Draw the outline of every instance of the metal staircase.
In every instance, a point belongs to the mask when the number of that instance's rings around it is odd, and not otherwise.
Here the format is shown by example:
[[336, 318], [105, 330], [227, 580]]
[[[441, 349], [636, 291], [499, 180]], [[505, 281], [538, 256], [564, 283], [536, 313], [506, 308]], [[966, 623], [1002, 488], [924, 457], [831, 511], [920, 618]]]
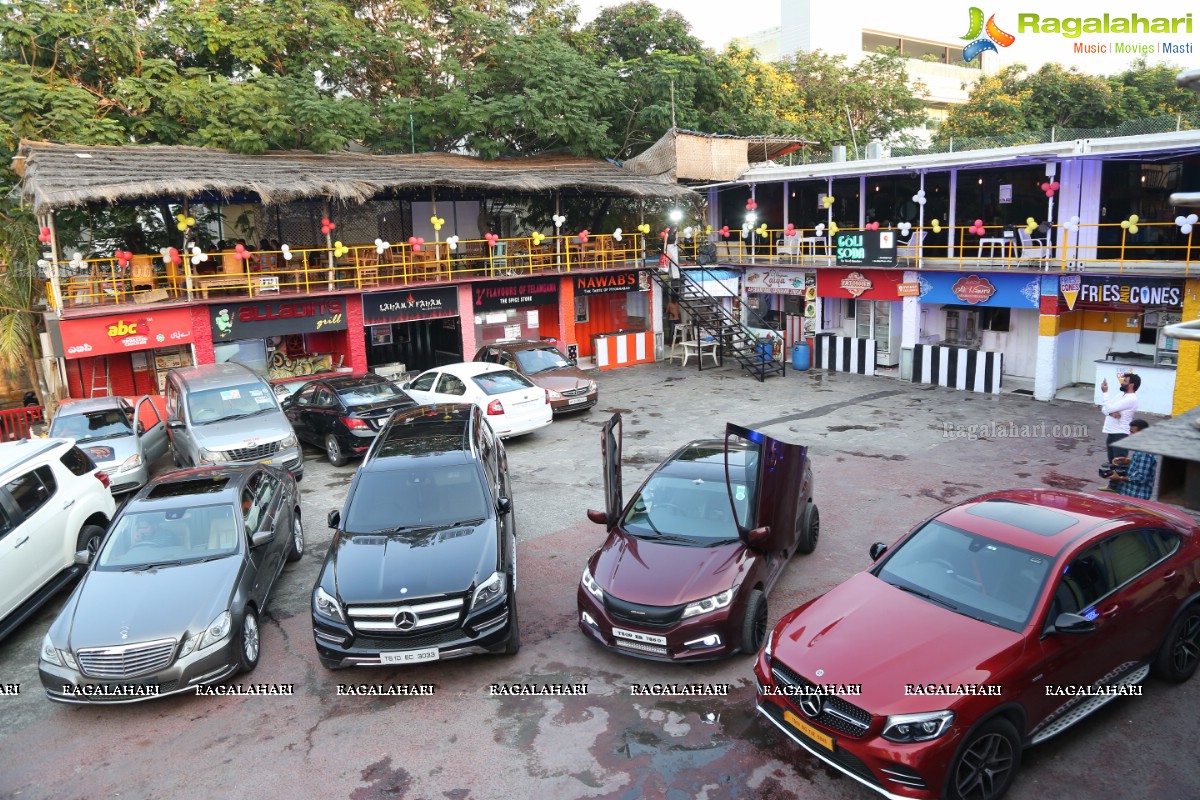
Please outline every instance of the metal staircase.
[[[675, 266], [681, 276], [678, 280], [672, 279], [669, 272], [661, 272], [652, 266], [647, 271], [669, 297], [673, 294], [690, 319], [691, 337], [693, 341], [701, 341], [704, 336], [717, 343], [718, 365], [726, 357], [733, 358], [751, 375], [761, 382], [771, 375], [785, 375], [785, 365], [782, 360], [776, 360], [769, 350], [765, 353], [754, 334], [726, 310], [720, 300], [707, 293], [698, 281], [676, 263]], [[746, 309], [753, 327], [774, 330], [776, 336], [782, 339], [782, 334], [750, 309]], [[703, 369], [704, 358], [698, 358], [699, 369]], [[707, 274], [708, 269], [698, 268]]]

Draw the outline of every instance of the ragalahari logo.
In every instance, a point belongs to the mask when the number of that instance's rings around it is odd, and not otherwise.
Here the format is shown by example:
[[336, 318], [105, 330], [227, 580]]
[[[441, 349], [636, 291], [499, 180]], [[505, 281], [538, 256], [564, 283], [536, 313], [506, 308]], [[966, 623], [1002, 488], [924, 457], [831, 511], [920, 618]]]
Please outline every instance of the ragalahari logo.
[[971, 42], [963, 48], [963, 60], [969, 62], [988, 50], [998, 53], [997, 46], [1008, 47], [1016, 40], [1014, 36], [1002, 30], [995, 24], [995, 14], [988, 17], [985, 25], [983, 11], [977, 7], [970, 7], [969, 12], [970, 19], [968, 32], [961, 38]]

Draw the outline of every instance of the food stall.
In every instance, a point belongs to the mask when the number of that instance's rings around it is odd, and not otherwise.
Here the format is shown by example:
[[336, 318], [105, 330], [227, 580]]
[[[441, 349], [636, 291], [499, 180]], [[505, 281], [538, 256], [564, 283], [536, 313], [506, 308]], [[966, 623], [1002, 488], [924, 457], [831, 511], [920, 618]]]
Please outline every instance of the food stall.
[[314, 297], [293, 299], [211, 305], [209, 309], [215, 362], [236, 361], [273, 380], [304, 376], [340, 368], [350, 355], [344, 299], [340, 297]]

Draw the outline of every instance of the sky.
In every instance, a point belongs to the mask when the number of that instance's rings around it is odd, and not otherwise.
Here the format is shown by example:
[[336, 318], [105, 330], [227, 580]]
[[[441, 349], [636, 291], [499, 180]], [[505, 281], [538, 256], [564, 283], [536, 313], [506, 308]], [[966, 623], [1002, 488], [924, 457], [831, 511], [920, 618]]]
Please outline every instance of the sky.
[[[960, 43], [970, 24], [970, 7], [978, 7], [986, 18], [994, 14], [999, 27], [1016, 38], [1010, 46], [998, 48], [997, 65], [1019, 62], [1034, 68], [1048, 60], [1097, 74], [1113, 74], [1126, 68], [1137, 55], [1111, 53], [1115, 44], [1153, 47], [1155, 51], [1147, 55], [1148, 64], [1169, 63], [1182, 68], [1200, 68], [1200, 5], [1172, 0], [1052, 0], [927, 0], [919, 5], [885, 0], [861, 0], [845, 6], [853, 9], [854, 24], [880, 31], [905, 33], [934, 41]], [[781, 24], [781, 3], [795, 0], [738, 0], [732, 3], [713, 0], [653, 0], [659, 7], [677, 11], [692, 24], [692, 32], [708, 46], [721, 50], [732, 37], [743, 37]], [[1106, 13], [1115, 18], [1137, 13], [1140, 17], [1184, 18], [1188, 11], [1192, 11], [1191, 34], [1181, 26], [1176, 34], [1142, 34], [1086, 33], [1074, 38], [1046, 32], [1019, 32], [1018, 14], [1037, 14], [1040, 26], [1045, 18], [1102, 18]], [[576, 0], [581, 10], [581, 22], [591, 21], [602, 7], [620, 5], [624, 0]], [[1075, 53], [1075, 44], [1107, 47], [1108, 53]], [[1160, 53], [1162, 43], [1191, 48], [1191, 53]]]

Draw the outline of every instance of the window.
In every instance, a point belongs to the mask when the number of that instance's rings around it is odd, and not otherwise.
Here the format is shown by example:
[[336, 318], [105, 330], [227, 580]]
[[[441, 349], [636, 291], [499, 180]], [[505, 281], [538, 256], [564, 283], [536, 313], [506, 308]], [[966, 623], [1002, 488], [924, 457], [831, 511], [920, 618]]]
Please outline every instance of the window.
[[856, 316], [856, 302], [852, 299], [846, 299], [844, 302], [844, 313], [843, 315], [845, 319], [854, 319]]
[[94, 471], [96, 468], [90, 457], [78, 447], [72, 447], [62, 455], [60, 459], [61, 463], [73, 474], [77, 476], [82, 476]]
[[11, 481], [5, 487], [17, 505], [27, 518], [39, 509], [53, 494], [56, 488], [56, 483], [49, 466], [42, 466]]
[[435, 379], [438, 377], [439, 373], [435, 372], [429, 372], [420, 376], [409, 385], [411, 389], [417, 391], [422, 391], [427, 392], [432, 390]]
[[1180, 541], [1178, 536], [1173, 532], [1165, 530], [1152, 530], [1147, 533], [1151, 540], [1156, 546], [1161, 557], [1164, 558], [1172, 554], [1178, 549]]
[[1102, 544], [1098, 544], [1089, 548], [1073, 559], [1065, 569], [1054, 594], [1049, 621], [1052, 623], [1060, 613], [1079, 613], [1086, 610], [1093, 604], [1112, 590], [1113, 585], [1104, 556]]
[[575, 323], [585, 323], [589, 321], [589, 309], [588, 296], [584, 295], [576, 295], [574, 299], [575, 305]]
[[985, 308], [981, 309], [981, 330], [1000, 332], [1006, 332], [1010, 330], [1010, 309], [1006, 307], [997, 307], [995, 308]]
[[12, 525], [8, 515], [1, 506], [0, 509], [0, 540], [12, 530]]
[[463, 381], [456, 376], [449, 373], [443, 373], [442, 377], [437, 389], [439, 393], [457, 396], [463, 396], [466, 392], [466, 387]]
[[503, 370], [483, 374], [473, 377], [474, 382], [489, 396], [527, 388], [533, 388], [533, 384], [523, 376], [510, 370]]
[[1130, 581], [1148, 568], [1159, 559], [1158, 551], [1144, 530], [1128, 531], [1106, 540], [1107, 558], [1111, 566], [1116, 585], [1120, 586]]
[[320, 386], [317, 391], [314, 400], [314, 406], [322, 408], [329, 408], [335, 406], [337, 402], [333, 393], [330, 389], [324, 386]]
[[313, 384], [305, 387], [296, 395], [296, 405], [306, 406], [312, 404], [314, 396], [319, 385]]

